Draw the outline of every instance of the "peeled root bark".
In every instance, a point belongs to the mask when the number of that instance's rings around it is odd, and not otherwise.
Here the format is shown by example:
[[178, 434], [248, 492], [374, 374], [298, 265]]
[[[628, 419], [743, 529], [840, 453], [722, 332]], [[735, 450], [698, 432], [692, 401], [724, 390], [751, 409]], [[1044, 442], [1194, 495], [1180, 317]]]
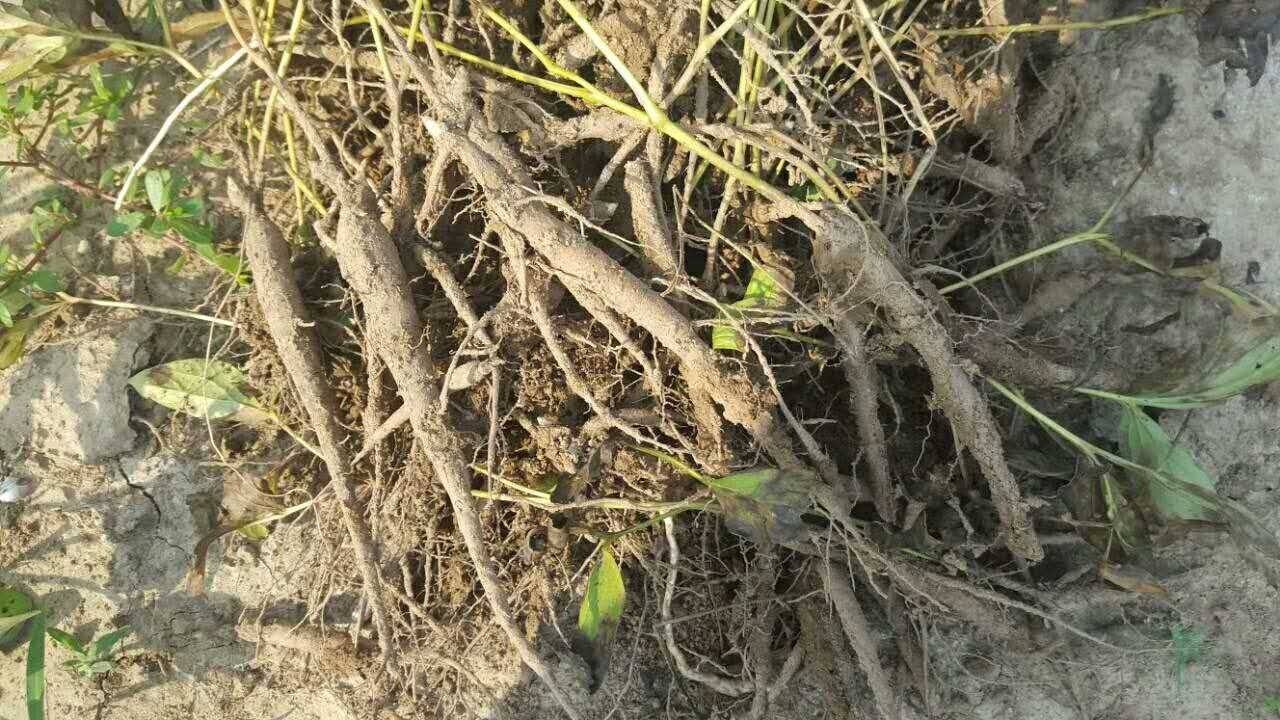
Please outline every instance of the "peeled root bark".
[[290, 248], [277, 227], [234, 178], [228, 181], [229, 196], [244, 218], [243, 246], [254, 278], [254, 288], [271, 336], [284, 366], [310, 419], [329, 473], [372, 609], [373, 618], [384, 663], [392, 663], [394, 656], [391, 625], [381, 589], [377, 552], [355, 497], [355, 486], [349, 472], [350, 462], [345, 446], [346, 432], [337, 421], [338, 413], [333, 392], [326, 382], [329, 373], [322, 362], [320, 346], [299, 290], [293, 279]]

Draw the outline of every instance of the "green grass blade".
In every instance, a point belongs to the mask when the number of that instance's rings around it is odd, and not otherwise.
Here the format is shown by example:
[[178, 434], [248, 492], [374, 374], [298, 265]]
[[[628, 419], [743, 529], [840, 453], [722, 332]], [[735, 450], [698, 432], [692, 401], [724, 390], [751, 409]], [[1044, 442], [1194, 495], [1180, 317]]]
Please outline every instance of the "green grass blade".
[[1179, 383], [1175, 388], [1164, 390], [1136, 391], [1130, 394], [1117, 393], [1087, 388], [1076, 388], [1079, 393], [1143, 406], [1170, 409], [1189, 409], [1202, 407], [1229, 399], [1254, 387], [1280, 379], [1280, 328], [1274, 331], [1243, 351], [1238, 348], [1248, 340], [1240, 336], [1249, 334], [1248, 330], [1239, 333], [1227, 329], [1222, 340], [1224, 346], [1216, 355], [1219, 359], [1239, 355], [1222, 366], [1212, 357], [1198, 361], [1206, 366], [1191, 379]]
[[[1209, 494], [1215, 491], [1216, 483], [1196, 462], [1186, 447], [1175, 446], [1159, 423], [1134, 404], [1125, 403], [1119, 425], [1119, 447], [1121, 455], [1138, 464], [1156, 471], [1179, 482], [1173, 485], [1156, 482], [1146, 484], [1153, 506], [1167, 518], [1185, 520], [1214, 520], [1217, 514], [1217, 505], [1209, 506], [1201, 496], [1193, 494], [1184, 489], [1186, 485], [1197, 486]], [[1145, 473], [1136, 473], [1135, 479], [1141, 486]]]
[[92, 646], [92, 650], [94, 657], [100, 659], [109, 657], [113, 651], [117, 643], [132, 632], [132, 628], [126, 625], [108, 633], [97, 639]]
[[34, 617], [41, 612], [38, 610], [32, 610], [20, 614], [4, 617], [0, 617], [0, 634], [20, 625], [27, 620]]
[[26, 703], [28, 720], [45, 720], [45, 705], [44, 701], [46, 685], [45, 664], [45, 647], [46, 621], [43, 614], [39, 614], [32, 620], [26, 663]]

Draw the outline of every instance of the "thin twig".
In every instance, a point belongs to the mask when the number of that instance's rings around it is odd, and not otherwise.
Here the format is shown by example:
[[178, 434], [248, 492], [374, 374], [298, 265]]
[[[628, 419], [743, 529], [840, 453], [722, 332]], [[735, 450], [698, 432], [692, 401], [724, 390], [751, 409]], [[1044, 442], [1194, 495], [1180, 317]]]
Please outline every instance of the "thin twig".
[[55, 296], [63, 302], [69, 305], [81, 304], [109, 308], [131, 310], [169, 315], [206, 322], [212, 324], [235, 328], [237, 324], [232, 321], [188, 311], [126, 302], [77, 297], [59, 291]]
[[1166, 7], [1164, 8], [1153, 8], [1145, 12], [1101, 21], [1082, 21], [1059, 23], [1026, 23], [1009, 25], [981, 26], [965, 28], [941, 28], [928, 30], [930, 34], [939, 37], [991, 36], [1006, 36], [1023, 33], [1040, 32], [1057, 32], [1083, 30], [1103, 30], [1116, 28], [1183, 13], [1186, 9], [1182, 7]]

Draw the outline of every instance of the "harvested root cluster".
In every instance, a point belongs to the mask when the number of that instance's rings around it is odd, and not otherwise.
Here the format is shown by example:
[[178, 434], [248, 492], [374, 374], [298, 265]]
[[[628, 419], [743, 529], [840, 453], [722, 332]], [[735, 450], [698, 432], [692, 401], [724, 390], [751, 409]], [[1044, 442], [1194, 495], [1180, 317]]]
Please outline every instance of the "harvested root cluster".
[[[458, 2], [386, 7], [378, 0], [358, 0], [295, 27], [291, 63], [256, 23], [241, 23], [237, 34], [254, 79], [276, 100], [297, 166], [288, 172], [239, 145], [245, 127], [227, 121], [241, 167], [228, 192], [244, 220], [244, 246], [262, 315], [317, 444], [347, 532], [389, 682], [407, 687], [423, 662], [470, 674], [451, 659], [421, 652], [470, 598], [441, 592], [446, 566], [474, 574], [487, 611], [569, 717], [587, 717], [546, 658], [561, 638], [540, 629], [582, 601], [576, 570], [599, 545], [618, 557], [632, 591], [654, 589], [657, 610], [623, 620], [622, 646], [640, 637], [668, 655], [683, 688], [753, 717], [767, 717], [803, 667], [841, 689], [829, 702], [853, 706], [867, 687], [881, 717], [898, 718], [903, 678], [929, 704], [928, 660], [913, 619], [934, 613], [957, 616], [1010, 643], [1020, 634], [999, 608], [1037, 609], [949, 574], [984, 565], [1025, 569], [1045, 556], [981, 375], [1042, 387], [1077, 380], [1081, 374], [1025, 353], [996, 331], [960, 316], [916, 265], [936, 268], [975, 211], [938, 208], [960, 194], [1003, 219], [1021, 182], [999, 164], [1019, 161], [1018, 143], [1050, 126], [1020, 130], [1006, 117], [986, 162], [946, 147], [947, 132], [991, 129], [992, 117], [971, 112], [973, 75], [953, 74], [932, 24], [971, 22], [940, 2], [677, 3], [659, 10], [634, 2], [485, 7]], [[359, 431], [343, 426], [315, 308], [298, 288], [286, 231], [293, 202], [354, 300], [365, 389]], [[947, 554], [930, 530], [963, 526], [963, 552]], [[894, 630], [894, 648], [880, 647], [872, 627], [883, 620]], [[333, 80], [318, 87], [289, 79], [298, 69]], [[1008, 58], [1001, 56], [985, 90], [998, 93]], [[230, 94], [230, 108], [255, 96], [245, 83]], [[469, 561], [443, 553], [458, 537]], [[594, 683], [609, 671], [595, 647]]]

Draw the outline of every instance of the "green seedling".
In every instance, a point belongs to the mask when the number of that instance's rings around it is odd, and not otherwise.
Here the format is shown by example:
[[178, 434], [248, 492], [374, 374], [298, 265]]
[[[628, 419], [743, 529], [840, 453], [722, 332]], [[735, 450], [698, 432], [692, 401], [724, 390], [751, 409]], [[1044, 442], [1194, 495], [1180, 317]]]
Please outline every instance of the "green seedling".
[[121, 117], [133, 95], [134, 81], [124, 74], [104, 78], [97, 64], [90, 66], [89, 75], [93, 91], [81, 99], [78, 111], [80, 115], [108, 122], [115, 122]]
[[0, 587], [0, 643], [23, 642], [27, 643], [27, 652], [25, 676], [27, 716], [29, 720], [44, 720], [45, 671], [44, 666], [46, 623], [43, 611], [39, 609], [28, 595], [12, 588]]
[[[1085, 459], [1096, 465], [1105, 461], [1123, 469], [1149, 488], [1160, 488], [1157, 492], [1166, 492], [1177, 499], [1178, 511], [1188, 512], [1188, 508], [1194, 507], [1196, 512], [1228, 525], [1238, 534], [1236, 538], [1275, 558], [1280, 558], [1280, 543], [1255, 515], [1238, 503], [1219, 497], [1200, 483], [1191, 480], [1191, 476], [1178, 477], [1165, 470], [1147, 465], [1118, 453], [1109, 451], [1077, 435], [1035, 407], [1020, 393], [991, 378], [986, 381], [1016, 406], [1034, 419], [1048, 432], [1057, 436], [1081, 453]], [[1147, 438], [1129, 442], [1135, 454], [1140, 450], [1146, 460], [1166, 465], [1170, 463], [1168, 452], [1161, 454], [1158, 448], [1172, 446], [1165, 435], [1163, 443], [1152, 428], [1138, 417], [1130, 419]], [[1108, 501], [1109, 514], [1118, 514], [1122, 510]], [[1188, 472], [1184, 466], [1178, 472]]]
[[1264, 698], [1262, 705], [1264, 711], [1272, 715], [1280, 716], [1280, 695]]
[[240, 285], [248, 285], [248, 274], [241, 257], [219, 251], [214, 244], [214, 232], [206, 217], [206, 206], [202, 199], [195, 197], [183, 197], [182, 192], [187, 186], [186, 179], [166, 169], [147, 171], [144, 184], [149, 209], [119, 214], [107, 227], [107, 235], [114, 237], [122, 237], [138, 230], [160, 238], [172, 232], [186, 240], [200, 257], [232, 277]]
[[14, 144], [14, 150], [17, 157], [23, 159], [32, 146], [23, 131], [34, 114], [43, 107], [50, 97], [50, 89], [46, 86], [38, 86], [28, 83], [21, 84], [11, 88], [0, 82], [0, 138], [11, 139]]
[[48, 635], [55, 644], [69, 651], [73, 655], [72, 659], [64, 661], [63, 665], [72, 671], [86, 678], [90, 678], [111, 672], [116, 667], [115, 648], [132, 631], [128, 625], [104, 635], [86, 645], [82, 644], [72, 635], [56, 628], [47, 628]]
[[721, 477], [712, 476], [698, 471], [664, 452], [637, 446], [638, 451], [651, 456], [707, 486], [712, 492], [729, 529], [760, 544], [799, 542], [808, 535], [803, 516], [810, 508], [818, 485], [816, 477], [805, 471], [788, 471], [775, 468], [763, 467], [740, 471]]
[[587, 590], [579, 610], [578, 627], [583, 640], [581, 653], [591, 666], [593, 678], [593, 688], [599, 686], [608, 670], [613, 642], [625, 607], [626, 595], [622, 573], [607, 541], [599, 546], [599, 559], [588, 579]]
[[1171, 642], [1174, 655], [1174, 674], [1176, 687], [1182, 688], [1187, 667], [1202, 656], [1206, 648], [1206, 641], [1205, 634], [1195, 627], [1178, 624], [1171, 629]]
[[62, 292], [63, 286], [58, 274], [43, 265], [48, 244], [60, 229], [74, 222], [75, 218], [63, 203], [61, 198], [55, 195], [41, 201], [32, 208], [29, 230], [34, 240], [33, 249], [29, 256], [22, 258], [15, 256], [9, 245], [0, 245], [0, 370], [11, 366], [22, 356], [29, 336], [44, 316], [57, 307], [57, 302], [49, 303], [49, 297]]

